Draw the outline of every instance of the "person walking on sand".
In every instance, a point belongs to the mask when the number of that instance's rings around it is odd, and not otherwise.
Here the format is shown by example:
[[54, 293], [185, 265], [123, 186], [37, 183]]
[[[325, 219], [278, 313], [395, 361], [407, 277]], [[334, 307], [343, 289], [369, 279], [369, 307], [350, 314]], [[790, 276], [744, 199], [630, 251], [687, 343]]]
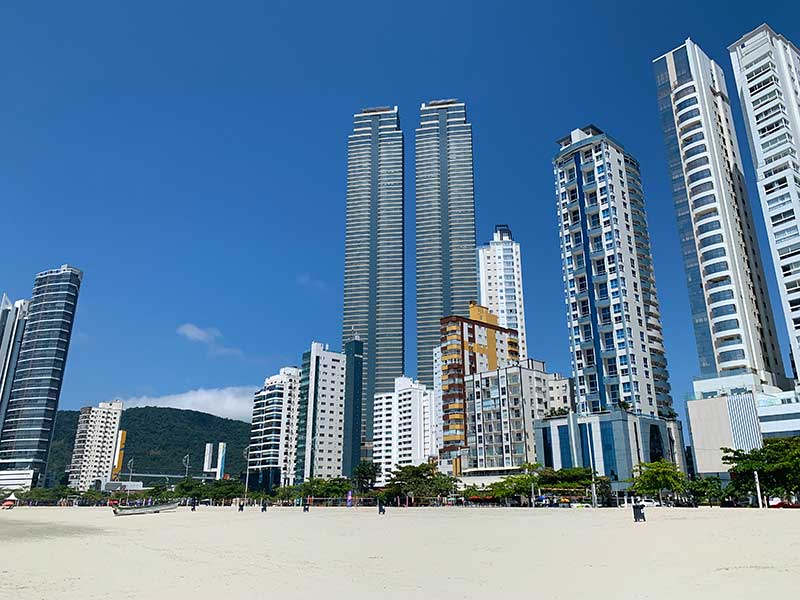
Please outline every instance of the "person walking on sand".
[[242, 501], [240, 501], [238, 509], [238, 512], [244, 512], [244, 502]]
[[267, 503], [266, 499], [262, 499], [261, 506], [261, 512], [264, 513], [267, 511]]

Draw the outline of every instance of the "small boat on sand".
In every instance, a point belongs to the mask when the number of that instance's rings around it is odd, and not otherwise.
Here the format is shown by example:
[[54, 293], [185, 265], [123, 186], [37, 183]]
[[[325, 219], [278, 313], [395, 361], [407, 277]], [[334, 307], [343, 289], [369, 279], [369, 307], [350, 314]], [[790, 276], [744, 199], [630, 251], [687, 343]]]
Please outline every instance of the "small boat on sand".
[[144, 514], [154, 514], [163, 512], [176, 510], [179, 505], [179, 502], [173, 502], [171, 503], [155, 504], [147, 506], [114, 506], [113, 511], [115, 516], [122, 516]]

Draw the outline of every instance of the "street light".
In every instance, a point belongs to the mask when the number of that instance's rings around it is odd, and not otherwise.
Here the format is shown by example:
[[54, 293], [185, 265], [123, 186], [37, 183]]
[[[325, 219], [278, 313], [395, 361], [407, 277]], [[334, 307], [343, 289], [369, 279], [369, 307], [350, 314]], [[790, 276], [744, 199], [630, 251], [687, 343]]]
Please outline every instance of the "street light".
[[247, 497], [249, 485], [249, 456], [250, 444], [244, 448], [243, 453], [243, 457], [245, 458], [246, 466], [246, 476], [244, 498], [244, 502], [246, 506], [247, 501]]

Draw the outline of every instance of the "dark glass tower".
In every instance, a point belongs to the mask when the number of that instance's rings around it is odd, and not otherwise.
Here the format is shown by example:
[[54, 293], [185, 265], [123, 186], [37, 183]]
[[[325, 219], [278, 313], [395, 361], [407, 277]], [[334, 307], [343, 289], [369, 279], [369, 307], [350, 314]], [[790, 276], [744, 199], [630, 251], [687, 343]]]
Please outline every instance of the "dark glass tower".
[[348, 166], [343, 319], [342, 326], [342, 348], [357, 335], [363, 343], [363, 355], [361, 425], [361, 443], [368, 456], [372, 438], [372, 407], [375, 394], [391, 392], [394, 388], [394, 378], [404, 375], [404, 156], [403, 139], [397, 107], [366, 108], [354, 116], [353, 131], [348, 140]]
[[[344, 426], [343, 441], [342, 474], [346, 477], [352, 477], [355, 468], [361, 460], [362, 436], [362, 422], [364, 421], [362, 413], [363, 399], [363, 342], [356, 338], [345, 343], [344, 349], [346, 368], [345, 385]], [[373, 402], [368, 405], [372, 408]]]
[[422, 105], [420, 111], [420, 125], [416, 132], [416, 263], [417, 379], [433, 389], [433, 350], [440, 345], [440, 319], [449, 316], [468, 316], [470, 302], [478, 300], [472, 134], [471, 124], [467, 122], [465, 104], [456, 100], [437, 100]]
[[40, 273], [36, 277], [3, 424], [0, 434], [0, 472], [5, 480], [8, 476], [7, 471], [29, 471], [30, 485], [36, 486], [45, 473], [66, 362], [82, 275], [81, 271], [68, 265]]

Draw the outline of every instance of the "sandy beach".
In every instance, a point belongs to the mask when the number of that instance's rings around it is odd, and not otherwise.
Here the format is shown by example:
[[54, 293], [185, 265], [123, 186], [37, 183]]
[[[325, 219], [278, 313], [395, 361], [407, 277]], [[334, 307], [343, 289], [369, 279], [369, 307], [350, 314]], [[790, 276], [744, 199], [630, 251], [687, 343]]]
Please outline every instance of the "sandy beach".
[[791, 597], [800, 588], [800, 511], [731, 509], [649, 509], [647, 524], [633, 524], [629, 509], [391, 509], [381, 518], [371, 509], [314, 508], [306, 515], [300, 509], [272, 508], [264, 515], [253, 508], [241, 514], [229, 508], [200, 508], [195, 514], [183, 508], [173, 513], [113, 518], [110, 508], [20, 508], [0, 513], [0, 537], [3, 553], [0, 568], [0, 598], [190, 598], [427, 598], [637, 598], [701, 598], [705, 600], [762, 597]]

